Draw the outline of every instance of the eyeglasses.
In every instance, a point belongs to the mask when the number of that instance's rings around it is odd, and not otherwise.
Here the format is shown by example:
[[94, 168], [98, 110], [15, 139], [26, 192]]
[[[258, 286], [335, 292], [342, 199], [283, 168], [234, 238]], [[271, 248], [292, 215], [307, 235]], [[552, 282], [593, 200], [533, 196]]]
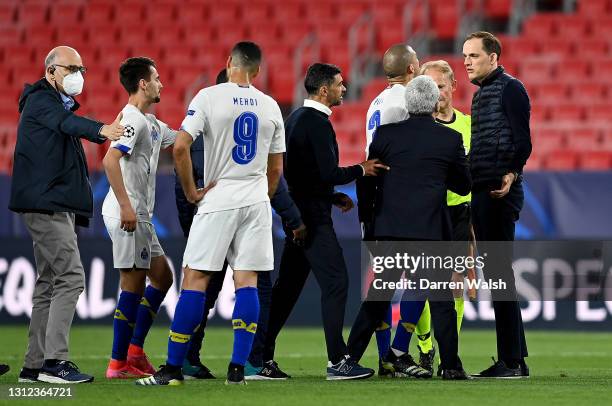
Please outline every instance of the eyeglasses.
[[71, 73], [82, 72], [80, 73], [85, 74], [87, 70], [87, 68], [83, 66], [71, 65], [66, 66], [64, 65], [54, 64], [54, 66], [57, 66], [62, 67], [66, 69]]

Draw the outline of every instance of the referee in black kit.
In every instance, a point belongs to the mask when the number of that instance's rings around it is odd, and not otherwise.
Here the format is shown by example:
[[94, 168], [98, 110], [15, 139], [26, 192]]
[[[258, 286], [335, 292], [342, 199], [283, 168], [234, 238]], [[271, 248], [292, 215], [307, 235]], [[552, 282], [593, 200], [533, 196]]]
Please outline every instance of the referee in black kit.
[[335, 133], [329, 119], [332, 107], [340, 105], [346, 91], [340, 69], [334, 65], [316, 63], [309, 67], [304, 83], [308, 96], [303, 107], [297, 109], [289, 116], [285, 124], [287, 149], [285, 160], [285, 175], [291, 196], [298, 207], [308, 231], [305, 244], [299, 245], [288, 239], [285, 244], [278, 276], [273, 288], [269, 322], [263, 355], [265, 361], [273, 361], [276, 338], [294, 307], [311, 269], [321, 289], [321, 307], [328, 357], [327, 380], [368, 378], [375, 372], [371, 369], [364, 368], [348, 357], [348, 351], [342, 335], [348, 287], [348, 275], [342, 251], [333, 228], [331, 213], [332, 205], [339, 207], [344, 213], [354, 207], [352, 200], [346, 194], [334, 192], [334, 186], [349, 183], [362, 176], [375, 176], [378, 171], [389, 168], [375, 160], [366, 161], [349, 167], [338, 167], [339, 157]]

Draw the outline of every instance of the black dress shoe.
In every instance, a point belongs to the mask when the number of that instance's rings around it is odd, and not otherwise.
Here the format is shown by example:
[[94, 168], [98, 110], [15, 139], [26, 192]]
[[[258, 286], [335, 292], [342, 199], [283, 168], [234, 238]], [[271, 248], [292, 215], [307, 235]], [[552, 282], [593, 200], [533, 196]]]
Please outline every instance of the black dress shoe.
[[472, 377], [477, 378], [484, 378], [507, 379], [515, 379], [522, 377], [521, 367], [513, 368], [509, 368], [504, 362], [500, 360], [496, 361], [492, 358], [494, 363], [492, 366], [484, 370], [477, 374], [473, 374]]
[[529, 368], [523, 359], [519, 364], [520, 365], [521, 375], [522, 378], [529, 378], [530, 375]]
[[445, 380], [472, 380], [473, 378], [468, 375], [463, 369], [446, 369], [442, 371], [442, 379]]
[[2, 375], [8, 372], [10, 369], [9, 365], [4, 364], [0, 364], [0, 375]]

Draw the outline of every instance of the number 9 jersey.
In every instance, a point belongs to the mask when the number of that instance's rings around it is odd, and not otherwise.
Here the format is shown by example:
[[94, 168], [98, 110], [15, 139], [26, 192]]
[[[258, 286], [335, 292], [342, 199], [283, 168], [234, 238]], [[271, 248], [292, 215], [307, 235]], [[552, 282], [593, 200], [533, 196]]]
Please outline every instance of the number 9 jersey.
[[204, 213], [241, 208], [268, 200], [267, 168], [268, 154], [285, 153], [285, 135], [282, 114], [276, 101], [253, 86], [244, 86], [229, 82], [202, 89], [191, 102], [181, 128], [192, 136], [194, 140], [201, 135], [204, 142], [204, 184], [217, 183], [198, 204], [198, 213]]

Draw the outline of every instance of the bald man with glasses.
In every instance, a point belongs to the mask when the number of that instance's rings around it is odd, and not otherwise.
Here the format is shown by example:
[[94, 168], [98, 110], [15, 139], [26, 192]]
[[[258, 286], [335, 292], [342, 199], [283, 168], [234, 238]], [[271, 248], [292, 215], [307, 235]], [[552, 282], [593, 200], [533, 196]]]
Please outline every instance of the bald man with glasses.
[[23, 368], [19, 376], [19, 382], [80, 383], [93, 381], [93, 376], [81, 373], [76, 365], [69, 360], [68, 337], [78, 298], [84, 288], [84, 272], [80, 257], [75, 230], [75, 225], [86, 226], [93, 213], [93, 201], [86, 159], [81, 140], [102, 144], [108, 139], [117, 140], [125, 129], [119, 124], [120, 116], [109, 125], [75, 115], [79, 105], [75, 98], [83, 89], [85, 68], [78, 52], [74, 48], [59, 46], [50, 51], [45, 60], [45, 77], [32, 84], [26, 84], [19, 101], [20, 118], [16, 143], [9, 209], [20, 214], [33, 240], [34, 255], [38, 274], [33, 295], [28, 347]]

